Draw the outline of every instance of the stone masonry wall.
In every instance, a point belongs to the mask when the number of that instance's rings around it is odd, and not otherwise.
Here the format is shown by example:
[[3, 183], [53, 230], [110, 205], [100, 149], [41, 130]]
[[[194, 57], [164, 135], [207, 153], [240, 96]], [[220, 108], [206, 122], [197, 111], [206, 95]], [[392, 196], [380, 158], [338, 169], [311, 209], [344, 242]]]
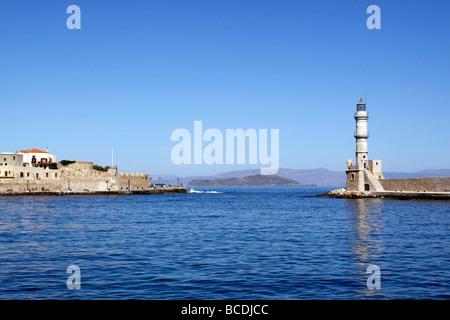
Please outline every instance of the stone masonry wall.
[[26, 192], [28, 186], [29, 189], [33, 191], [44, 191], [42, 190], [57, 191], [62, 190], [63, 184], [62, 186], [61, 180], [29, 180], [28, 185], [26, 180], [8, 179], [0, 179], [0, 192], [5, 192], [9, 191], [18, 192]]
[[117, 185], [121, 185], [121, 188], [126, 189], [128, 186], [128, 180], [130, 183], [130, 189], [133, 190], [145, 188], [148, 188], [150, 183], [149, 179], [147, 174], [131, 173], [119, 173], [119, 177], [116, 177], [117, 181]]
[[[69, 190], [76, 191], [105, 191], [109, 190], [114, 191], [139, 190], [148, 188], [150, 183], [148, 174], [142, 173], [120, 173], [115, 169], [110, 169], [106, 172], [93, 170], [93, 162], [78, 162], [80, 161], [64, 166], [58, 165], [59, 170], [52, 170], [32, 167], [14, 166], [3, 166], [3, 171], [8, 170], [6, 178], [0, 178], [0, 192], [6, 192], [10, 191], [17, 192], [26, 192], [27, 188], [31, 191], [65, 191]], [[15, 172], [17, 168], [23, 173]]]
[[148, 175], [143, 175], [130, 175], [103, 177], [69, 177], [53, 180], [29, 180], [28, 182], [24, 179], [0, 179], [0, 192], [5, 192], [9, 191], [18, 192], [26, 192], [27, 188], [33, 191], [41, 191], [45, 190], [52, 191], [67, 191], [69, 188], [73, 191], [105, 191], [109, 189], [115, 191], [128, 190], [128, 182], [131, 190], [145, 189], [149, 187]]
[[442, 178], [417, 178], [395, 179], [380, 179], [379, 181], [383, 187], [385, 191], [402, 191], [425, 192], [423, 191], [432, 192], [450, 192], [450, 177], [444, 177]]

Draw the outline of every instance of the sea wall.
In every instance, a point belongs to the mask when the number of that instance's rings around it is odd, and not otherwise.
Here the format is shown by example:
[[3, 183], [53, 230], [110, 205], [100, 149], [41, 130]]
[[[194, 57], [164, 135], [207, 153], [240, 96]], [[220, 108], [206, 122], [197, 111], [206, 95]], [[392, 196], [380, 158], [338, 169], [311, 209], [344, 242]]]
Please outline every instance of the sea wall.
[[81, 191], [70, 191], [66, 190], [62, 191], [49, 191], [11, 192], [0, 192], [0, 197], [5, 196], [64, 196], [77, 195], [75, 196], [84, 195], [88, 196], [103, 195], [137, 195], [156, 194], [179, 193], [187, 193], [187, 187], [164, 187], [162, 188], [151, 188], [127, 191], [126, 190], [120, 191], [116, 191], [112, 190], [108, 191], [91, 191], [87, 190]]
[[385, 191], [399, 191], [422, 192], [450, 192], [450, 177], [443, 177], [441, 178], [416, 178], [394, 179], [382, 179], [378, 180], [381, 184]]
[[106, 191], [108, 184], [106, 180], [95, 178], [73, 178], [69, 179], [49, 180], [31, 180], [27, 181], [22, 179], [21, 180], [13, 179], [8, 180], [4, 179], [0, 179], [0, 192], [5, 192], [9, 191], [16, 192], [24, 192], [28, 190], [33, 191], [64, 191], [68, 190], [77, 191]]
[[131, 175], [107, 176], [99, 176], [83, 177], [75, 176], [52, 180], [37, 180], [15, 179], [0, 179], [0, 192], [24, 192], [28, 190], [33, 191], [64, 191], [68, 190], [75, 191], [120, 191], [131, 190], [141, 190], [149, 187], [149, 182], [148, 175], [144, 174], [133, 174]]
[[124, 189], [130, 185], [130, 189], [133, 190], [137, 189], [148, 188], [150, 183], [149, 179], [148, 174], [140, 173], [119, 173], [117, 177], [115, 178], [117, 181], [117, 185]]
[[27, 181], [22, 179], [21, 180], [13, 179], [0, 179], [0, 192], [5, 192], [9, 191], [16, 192], [26, 192], [27, 188], [33, 191], [42, 191], [46, 190], [53, 191], [62, 190], [63, 185], [61, 180], [31, 180]]
[[67, 190], [78, 191], [106, 191], [111, 188], [112, 185], [110, 181], [106, 179], [101, 179], [93, 177], [91, 178], [77, 178], [65, 179], [62, 191], [63, 190]]
[[370, 198], [387, 198], [409, 200], [413, 199], [436, 200], [450, 200], [450, 192], [434, 192], [400, 191], [385, 191], [381, 192], [373, 191], [348, 191], [342, 187], [341, 189], [331, 190], [327, 193], [318, 195], [315, 197], [320, 197], [343, 198], [347, 199]]

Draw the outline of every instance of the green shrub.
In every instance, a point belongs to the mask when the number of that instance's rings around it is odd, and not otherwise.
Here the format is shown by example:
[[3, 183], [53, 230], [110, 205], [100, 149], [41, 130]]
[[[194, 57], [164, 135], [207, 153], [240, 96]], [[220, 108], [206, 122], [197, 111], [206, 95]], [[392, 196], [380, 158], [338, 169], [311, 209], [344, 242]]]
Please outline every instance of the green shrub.
[[110, 167], [108, 166], [104, 167], [97, 165], [93, 165], [93, 169], [97, 171], [107, 172]]
[[65, 160], [61, 160], [60, 163], [64, 166], [71, 164], [76, 162], [77, 161]]

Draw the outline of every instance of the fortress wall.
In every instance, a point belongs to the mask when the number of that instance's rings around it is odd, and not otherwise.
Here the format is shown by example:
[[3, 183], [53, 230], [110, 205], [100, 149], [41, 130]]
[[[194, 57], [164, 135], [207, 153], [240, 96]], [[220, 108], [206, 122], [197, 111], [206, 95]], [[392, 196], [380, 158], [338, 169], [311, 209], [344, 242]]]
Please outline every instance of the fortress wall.
[[98, 170], [93, 170], [93, 176], [97, 177], [108, 178], [109, 178], [114, 175], [108, 172], [96, 171]]
[[[128, 190], [128, 185], [133, 190], [139, 190], [148, 188], [150, 183], [148, 174], [142, 173], [120, 173], [115, 169], [109, 169], [107, 173], [93, 170], [92, 162], [76, 162], [63, 167], [60, 165], [61, 170], [52, 170], [30, 167], [4, 167], [8, 169], [8, 175], [12, 178], [0, 178], [0, 192], [5, 192], [9, 191], [18, 192], [25, 192], [27, 188], [33, 191], [41, 191], [45, 190], [52, 191], [66, 191], [70, 188], [73, 191], [107, 191], [108, 189], [112, 191]], [[25, 177], [21, 178], [15, 169], [23, 171]], [[40, 179], [35, 179], [38, 172]], [[48, 172], [49, 177], [45, 177]], [[28, 171], [31, 174], [27, 176]]]
[[[149, 187], [149, 180], [145, 179], [146, 175], [140, 175], [142, 176], [110, 177], [95, 177], [74, 179], [70, 179], [70, 189], [74, 191], [82, 191], [86, 190], [93, 191], [105, 191], [109, 188], [111, 190], [115, 191], [124, 190], [128, 190], [128, 181], [130, 181], [130, 189], [135, 190]], [[66, 190], [68, 183], [66, 179], [65, 188]]]
[[450, 192], [450, 177], [444, 177], [442, 178], [417, 178], [395, 179], [380, 179], [379, 181], [383, 187], [385, 191], [404, 191], [425, 192], [423, 191], [432, 192]]
[[124, 189], [125, 190], [128, 186], [128, 181], [130, 182], [130, 186], [131, 190], [141, 189], [144, 188], [148, 188], [150, 183], [149, 179], [147, 174], [124, 174], [120, 173], [118, 177], [116, 177], [117, 183], [117, 185]]
[[[88, 178], [78, 177], [72, 177], [54, 180], [28, 180], [28, 188], [33, 191], [40, 191], [44, 190], [53, 191], [67, 191], [69, 188], [73, 191], [83, 191], [87, 190], [92, 191], [106, 191], [108, 188], [113, 191], [128, 190], [128, 180], [130, 183], [130, 190], [136, 190], [149, 187], [149, 181], [146, 175], [142, 175], [138, 176], [110, 177], [92, 177]], [[5, 192], [9, 191], [18, 192], [26, 192], [27, 188], [27, 181], [24, 179], [0, 179], [0, 192]]]
[[[82, 191], [86, 190], [95, 191], [106, 191], [108, 184], [110, 187], [112, 183], [106, 184], [107, 179], [89, 178], [74, 178], [70, 179], [46, 180], [29, 180], [28, 187], [31, 191], [40, 191], [44, 190], [53, 191], [64, 191], [68, 190], [69, 186], [72, 191]], [[27, 182], [23, 179], [19, 180], [15, 179], [0, 179], [0, 192], [14, 191], [15, 192], [23, 192], [27, 190]]]
[[144, 173], [125, 173], [119, 172], [119, 176], [124, 177], [141, 177], [148, 176], [148, 174]]
[[69, 164], [64, 167], [67, 171], [76, 171], [80, 174], [88, 176], [93, 175], [93, 162], [77, 161], [75, 163]]
[[[31, 190], [42, 191], [42, 187], [46, 190], [53, 191], [57, 191], [62, 190], [63, 185], [61, 180], [29, 180], [28, 184], [28, 188]], [[0, 192], [14, 191], [15, 192], [26, 192], [27, 188], [27, 184], [26, 180], [8, 179], [0, 179]]]
[[108, 187], [111, 187], [111, 183], [107, 179], [103, 179], [94, 177], [90, 178], [82, 178], [68, 179], [64, 179], [64, 190], [68, 189], [70, 182], [70, 189], [73, 191], [82, 191], [86, 190], [93, 191], [106, 191]]

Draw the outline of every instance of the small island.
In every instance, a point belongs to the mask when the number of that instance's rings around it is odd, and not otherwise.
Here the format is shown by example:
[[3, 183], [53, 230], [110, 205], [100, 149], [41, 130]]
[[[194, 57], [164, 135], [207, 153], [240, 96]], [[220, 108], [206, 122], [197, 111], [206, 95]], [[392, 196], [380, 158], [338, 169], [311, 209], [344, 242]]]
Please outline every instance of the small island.
[[259, 175], [252, 175], [240, 178], [215, 179], [211, 180], [193, 180], [188, 183], [189, 186], [300, 186], [300, 183], [294, 180], [288, 178], [284, 178], [277, 175]]

